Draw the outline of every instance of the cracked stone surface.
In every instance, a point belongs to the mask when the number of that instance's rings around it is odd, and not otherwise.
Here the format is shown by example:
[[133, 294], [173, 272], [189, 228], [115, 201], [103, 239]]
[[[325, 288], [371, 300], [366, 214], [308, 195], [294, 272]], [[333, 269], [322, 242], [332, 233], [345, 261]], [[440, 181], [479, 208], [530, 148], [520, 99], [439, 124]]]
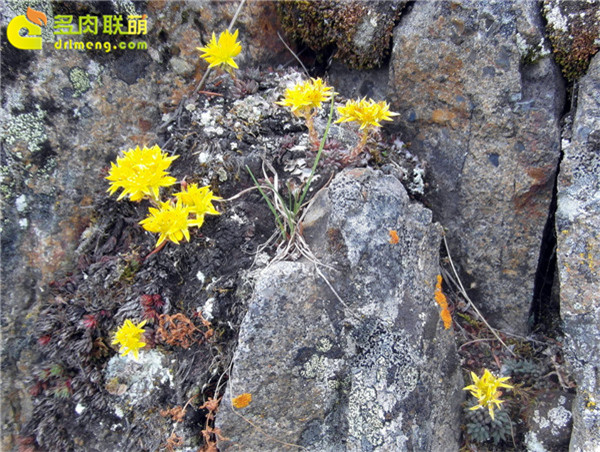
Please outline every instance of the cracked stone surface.
[[[358, 169], [338, 174], [328, 188], [319, 193], [305, 220], [304, 231], [311, 248], [323, 264], [322, 270], [343, 302], [338, 299], [316, 271], [312, 263], [305, 261], [275, 263], [260, 274], [246, 317], [242, 323], [231, 376], [217, 419], [217, 425], [229, 440], [220, 442], [220, 450], [281, 450], [284, 442], [301, 445], [312, 451], [373, 450], [457, 450], [462, 380], [451, 333], [443, 329], [433, 294], [438, 267], [439, 225], [431, 223], [431, 211], [409, 201], [405, 190], [396, 178], [368, 169]], [[242, 393], [252, 393], [252, 403], [235, 413], [229, 400]], [[400, 243], [390, 244], [389, 230], [397, 230]], [[238, 416], [243, 415], [255, 427]]]
[[578, 386], [573, 408], [573, 431], [570, 450], [577, 451], [593, 450], [600, 442], [600, 297], [600, 187], [600, 56], [594, 56], [587, 75], [581, 79], [577, 107], [573, 124], [571, 139], [563, 142], [564, 157], [561, 163], [558, 184], [558, 203], [556, 215], [557, 249], [560, 289], [560, 302], [565, 338], [565, 353]]
[[475, 302], [481, 306], [493, 325], [513, 332], [524, 333], [528, 330], [528, 318], [543, 231], [547, 219], [560, 149], [559, 122], [564, 100], [564, 90], [559, 71], [550, 56], [539, 9], [535, 2], [479, 1], [456, 2], [416, 2], [411, 11], [404, 15], [395, 31], [389, 82], [390, 97], [394, 110], [400, 113], [399, 123], [403, 139], [411, 143], [410, 150], [428, 161], [427, 183], [431, 188], [425, 199], [436, 217], [448, 230], [449, 245]]

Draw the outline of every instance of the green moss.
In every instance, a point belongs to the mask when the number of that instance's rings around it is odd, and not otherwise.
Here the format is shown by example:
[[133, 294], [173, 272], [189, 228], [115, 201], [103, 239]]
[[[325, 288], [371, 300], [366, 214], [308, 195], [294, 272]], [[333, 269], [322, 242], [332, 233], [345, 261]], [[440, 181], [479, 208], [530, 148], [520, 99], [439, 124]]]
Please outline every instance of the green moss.
[[547, 34], [552, 46], [555, 59], [566, 79], [571, 82], [583, 76], [586, 72], [592, 57], [597, 53], [600, 48], [599, 42], [600, 36], [600, 9], [597, 4], [582, 2], [572, 2], [556, 0], [546, 0], [544, 4], [544, 13], [547, 20]]
[[279, 1], [278, 11], [282, 25], [286, 33], [294, 39], [301, 40], [318, 53], [318, 58], [324, 59], [332, 49], [336, 49], [335, 57], [353, 69], [368, 69], [380, 66], [389, 50], [391, 37], [395, 19], [402, 8], [388, 10], [385, 2], [372, 5], [357, 1], [323, 0], [318, 2], [300, 1]]
[[3, 131], [5, 143], [11, 146], [18, 141], [26, 142], [30, 152], [36, 152], [41, 149], [41, 145], [47, 138], [44, 122], [47, 113], [36, 104], [36, 112], [26, 113], [13, 116], [9, 115], [3, 126]]
[[73, 88], [75, 91], [74, 97], [79, 97], [86, 92], [91, 88], [91, 84], [89, 76], [86, 71], [79, 67], [73, 67], [69, 72], [69, 79]]

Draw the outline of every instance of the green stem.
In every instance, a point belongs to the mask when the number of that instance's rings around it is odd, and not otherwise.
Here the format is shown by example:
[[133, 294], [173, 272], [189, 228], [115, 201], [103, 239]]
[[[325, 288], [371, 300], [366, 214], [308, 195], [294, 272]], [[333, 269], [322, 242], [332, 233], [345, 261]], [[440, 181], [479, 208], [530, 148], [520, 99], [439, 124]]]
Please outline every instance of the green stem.
[[307, 194], [314, 176], [322, 153], [329, 131], [331, 123], [333, 117], [334, 105], [334, 101], [335, 97], [333, 95], [331, 99], [330, 110], [328, 120], [323, 137], [322, 137], [318, 151], [313, 164], [311, 172], [299, 201], [296, 205], [294, 211], [294, 215], [296, 215], [300, 209]]

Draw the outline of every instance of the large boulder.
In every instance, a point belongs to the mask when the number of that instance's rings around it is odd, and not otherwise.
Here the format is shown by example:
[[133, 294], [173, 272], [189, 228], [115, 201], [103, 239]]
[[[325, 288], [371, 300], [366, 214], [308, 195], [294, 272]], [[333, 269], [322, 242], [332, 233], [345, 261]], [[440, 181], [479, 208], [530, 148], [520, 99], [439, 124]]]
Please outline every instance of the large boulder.
[[578, 386], [573, 408], [573, 431], [570, 450], [577, 451], [595, 450], [600, 442], [600, 379], [598, 373], [600, 364], [600, 244], [600, 56], [595, 56], [585, 77], [581, 78], [577, 107], [572, 128], [572, 137], [563, 144], [564, 157], [561, 164], [558, 182], [558, 195], [556, 216], [557, 252], [560, 287], [560, 308], [565, 336], [565, 354]]
[[[296, 444], [313, 451], [372, 450], [458, 450], [462, 380], [452, 332], [444, 330], [434, 298], [439, 254], [440, 226], [431, 222], [431, 212], [420, 205], [411, 203], [404, 188], [396, 178], [368, 169], [344, 171], [336, 177], [328, 188], [319, 193], [304, 222], [304, 233], [317, 261], [278, 262], [262, 270], [241, 327], [229, 382], [216, 422], [227, 440], [220, 441], [220, 450], [282, 450], [286, 444]], [[231, 399], [243, 393], [251, 393], [252, 401], [245, 409], [232, 409]], [[396, 231], [399, 241], [390, 240], [390, 231]]]
[[539, 9], [534, 2], [480, 1], [457, 1], [453, 2], [415, 2], [411, 11], [404, 14], [395, 30], [389, 84], [393, 108], [400, 113], [399, 123], [402, 139], [410, 144], [409, 150], [426, 161], [428, 165], [426, 203], [431, 206], [435, 216], [448, 230], [448, 242], [476, 303], [482, 306], [492, 324], [512, 332], [526, 332], [544, 226], [547, 220], [560, 149], [559, 121], [564, 101], [564, 90], [559, 71], [550, 58]]

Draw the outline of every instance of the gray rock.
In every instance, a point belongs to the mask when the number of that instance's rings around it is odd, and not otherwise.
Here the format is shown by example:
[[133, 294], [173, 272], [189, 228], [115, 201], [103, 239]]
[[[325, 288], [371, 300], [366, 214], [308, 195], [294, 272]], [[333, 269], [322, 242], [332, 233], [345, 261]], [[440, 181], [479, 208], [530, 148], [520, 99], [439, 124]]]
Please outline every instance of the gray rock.
[[587, 75], [581, 79], [576, 112], [572, 128], [572, 139], [563, 143], [564, 158], [561, 163], [558, 184], [558, 203], [556, 217], [558, 269], [559, 269], [561, 314], [564, 324], [566, 358], [571, 367], [578, 386], [573, 412], [574, 424], [570, 450], [579, 451], [593, 450], [600, 442], [600, 377], [598, 373], [600, 366], [600, 283], [600, 156], [600, 57], [596, 56], [592, 61]]
[[572, 417], [571, 408], [573, 396], [559, 391], [542, 393], [531, 406], [527, 414], [529, 431], [525, 435], [525, 446], [529, 452], [540, 452], [544, 450], [552, 451], [567, 450], [571, 434], [572, 422]]
[[[458, 450], [462, 380], [452, 333], [443, 329], [433, 294], [438, 267], [440, 227], [431, 222], [431, 212], [419, 205], [410, 203], [405, 190], [396, 178], [368, 169], [357, 169], [339, 174], [327, 189], [319, 193], [304, 222], [304, 234], [321, 263], [321, 270], [340, 298], [336, 296], [308, 260], [275, 263], [261, 272], [241, 328], [229, 382], [216, 422], [228, 440], [219, 442], [221, 450], [283, 450], [285, 443], [300, 445], [312, 451], [370, 450]], [[245, 408], [233, 411], [230, 400], [241, 393], [252, 393], [252, 402]], [[389, 230], [396, 230], [400, 239], [398, 244], [390, 243]]]
[[411, 143], [410, 150], [429, 163], [426, 181], [430, 188], [425, 197], [436, 217], [447, 228], [451, 252], [460, 265], [475, 301], [483, 307], [491, 324], [513, 332], [526, 333], [542, 236], [548, 213], [559, 154], [559, 121], [564, 101], [564, 91], [558, 70], [549, 57], [539, 10], [534, 2], [478, 1], [456, 2], [416, 2], [411, 11], [404, 15], [395, 31], [389, 85], [393, 109], [401, 114], [399, 120], [402, 140]]

